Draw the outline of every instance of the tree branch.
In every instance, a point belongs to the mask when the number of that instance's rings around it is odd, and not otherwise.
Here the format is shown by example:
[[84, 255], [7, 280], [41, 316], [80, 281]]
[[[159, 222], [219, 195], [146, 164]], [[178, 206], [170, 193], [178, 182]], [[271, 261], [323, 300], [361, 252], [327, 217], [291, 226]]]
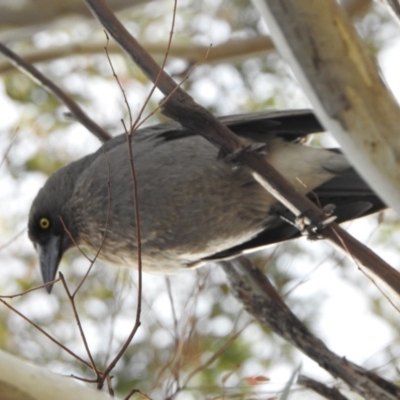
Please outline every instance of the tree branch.
[[[258, 36], [258, 37], [243, 39], [233, 39], [216, 46], [203, 46], [191, 42], [185, 43], [175, 43], [170, 47], [169, 56], [183, 59], [191, 64], [200, 63], [205, 64], [238, 60], [261, 53], [265, 54], [268, 50], [275, 50], [271, 40], [268, 36]], [[23, 52], [21, 56], [25, 61], [30, 63], [45, 62], [57, 59], [80, 55], [97, 54], [104, 53], [104, 40], [89, 40], [89, 41], [49, 47], [44, 49], [36, 49]], [[163, 58], [168, 44], [163, 42], [159, 43], [148, 42], [142, 42], [143, 47], [155, 58]], [[0, 60], [0, 73], [4, 73], [14, 69], [14, 66], [6, 60]], [[108, 44], [107, 49], [109, 53], [121, 54], [121, 49], [119, 45], [113, 41]]]
[[383, 379], [377, 375], [360, 367], [344, 358], [340, 357], [327, 348], [325, 344], [308, 330], [283, 301], [265, 275], [245, 257], [241, 256], [234, 260], [220, 262], [228, 278], [235, 297], [243, 304], [245, 309], [262, 324], [270, 328], [276, 333], [295, 346], [335, 377], [340, 378], [350, 386], [354, 391], [368, 399], [385, 400], [397, 400], [400, 396], [400, 388], [391, 382]]
[[348, 398], [341, 394], [339, 390], [335, 388], [331, 388], [315, 380], [302, 375], [300, 375], [298, 379], [299, 384], [308, 388], [319, 394], [327, 399], [334, 400], [349, 400]]
[[61, 103], [66, 105], [74, 117], [95, 136], [102, 142], [109, 140], [112, 137], [105, 131], [80, 108], [80, 106], [67, 95], [55, 84], [32, 65], [26, 62], [4, 45], [5, 44], [0, 43], [0, 52], [17, 68], [36, 82], [46, 90], [54, 95]]

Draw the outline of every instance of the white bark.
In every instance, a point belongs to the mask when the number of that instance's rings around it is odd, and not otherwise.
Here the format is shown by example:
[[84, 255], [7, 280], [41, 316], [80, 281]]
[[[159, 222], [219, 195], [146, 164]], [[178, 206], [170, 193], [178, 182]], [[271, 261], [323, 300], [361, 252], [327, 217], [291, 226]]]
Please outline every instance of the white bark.
[[386, 88], [375, 65], [368, 55], [352, 25], [338, 5], [335, 0], [314, 1], [310, 0], [295, 1], [287, 0], [253, 0], [267, 23], [276, 46], [290, 64], [299, 82], [305, 91], [323, 125], [333, 134], [343, 148], [344, 152], [358, 171], [383, 200], [400, 214], [400, 147], [399, 132], [400, 110], [390, 91]]
[[70, 378], [55, 374], [43, 368], [34, 365], [0, 350], [0, 396], [1, 400], [95, 400], [108, 400], [108, 396], [93, 389], [87, 387]]

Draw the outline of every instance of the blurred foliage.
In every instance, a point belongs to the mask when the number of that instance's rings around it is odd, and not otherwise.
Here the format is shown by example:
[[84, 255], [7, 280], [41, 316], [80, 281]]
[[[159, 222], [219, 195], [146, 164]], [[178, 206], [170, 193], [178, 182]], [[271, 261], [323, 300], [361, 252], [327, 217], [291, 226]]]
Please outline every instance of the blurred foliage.
[[[281, 372], [276, 384], [267, 380], [251, 386], [252, 377], [270, 375], [285, 368], [287, 381], [301, 358], [292, 347], [252, 321], [232, 296], [218, 267], [212, 266], [168, 277], [144, 275], [142, 327], [113, 372], [113, 382], [117, 395], [122, 397], [135, 387], [156, 400], [175, 394], [177, 399], [250, 398], [273, 398], [284, 386]], [[96, 149], [99, 143], [73, 121], [69, 121], [61, 114], [66, 110], [55, 99], [17, 71], [2, 76], [3, 95], [18, 115], [0, 129], [4, 141], [0, 149], [6, 160], [0, 170], [1, 187], [0, 246], [2, 259], [0, 287], [3, 295], [24, 291], [40, 283], [36, 255], [25, 234], [17, 236], [25, 227], [31, 200], [46, 177], [61, 166]], [[265, 250], [253, 256], [255, 262], [262, 267], [295, 312], [311, 329], [315, 330], [333, 276], [351, 285], [355, 291], [364, 290], [370, 311], [394, 332], [398, 332], [398, 316], [379, 292], [339, 255], [322, 246], [308, 244], [303, 240]], [[237, 62], [197, 66], [182, 86], [198, 101], [217, 114], [263, 110], [269, 108], [307, 107], [307, 103], [287, 67], [275, 52]], [[97, 263], [76, 298], [76, 305], [94, 358], [103, 369], [117, 352], [132, 328], [137, 306], [137, 273], [109, 268]], [[114, 133], [122, 132], [121, 118], [128, 119], [128, 112], [105, 55], [73, 57], [67, 59], [47, 62], [39, 68], [78, 101], [97, 122]], [[217, 44], [232, 38], [253, 37], [266, 32], [251, 2], [241, 0], [187, 1], [179, 5], [174, 40], [191, 40], [196, 43]], [[0, 309], [0, 347], [61, 373], [93, 379], [94, 374], [3, 305]], [[87, 359], [68, 298], [58, 282], [51, 297], [42, 289], [7, 301], [67, 347]], [[156, 41], [164, 40], [169, 35], [172, 9], [171, 2], [158, 1], [123, 13], [122, 18], [132, 33]], [[129, 101], [133, 116], [140, 110], [151, 86], [136, 66], [123, 56], [112, 56], [111, 60]], [[377, 55], [391, 37], [394, 25], [381, 10], [374, 8], [357, 26], [373, 54]], [[72, 19], [69, 26], [54, 27], [52, 32], [40, 32], [19, 44], [21, 48], [41, 47], [63, 41], [78, 40]], [[76, 288], [90, 264], [76, 250], [64, 258], [61, 268], [70, 287]], [[383, 223], [371, 242], [398, 255], [398, 222]], [[399, 353], [399, 342], [393, 341], [371, 367], [383, 366], [386, 377], [396, 378], [396, 359]], [[185, 60], [170, 59], [166, 67], [179, 81], [190, 66]], [[157, 92], [145, 108], [147, 112], [155, 110], [161, 97]], [[77, 22], [82, 40], [94, 33], [81, 22]], [[326, 286], [319, 291], [311, 286], [323, 274]], [[8, 154], [6, 149], [15, 133], [16, 139]], [[151, 122], [166, 118], [157, 113]], [[360, 278], [367, 289], [360, 288]], [[214, 354], [219, 355], [208, 365]], [[241, 334], [231, 341], [237, 331]], [[229, 343], [223, 352], [218, 351]], [[137, 394], [132, 398], [143, 398]]]

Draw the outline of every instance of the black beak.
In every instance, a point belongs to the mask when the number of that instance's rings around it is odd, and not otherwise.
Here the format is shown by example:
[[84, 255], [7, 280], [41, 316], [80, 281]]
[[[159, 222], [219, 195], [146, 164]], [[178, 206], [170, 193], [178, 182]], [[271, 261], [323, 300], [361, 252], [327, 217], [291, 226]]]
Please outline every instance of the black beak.
[[[53, 235], [50, 239], [46, 244], [41, 244], [37, 243], [35, 247], [39, 255], [40, 265], [43, 281], [45, 284], [54, 280], [55, 279], [59, 264], [63, 253], [62, 246], [62, 237]], [[53, 285], [47, 285], [46, 288], [47, 291], [50, 295]]]

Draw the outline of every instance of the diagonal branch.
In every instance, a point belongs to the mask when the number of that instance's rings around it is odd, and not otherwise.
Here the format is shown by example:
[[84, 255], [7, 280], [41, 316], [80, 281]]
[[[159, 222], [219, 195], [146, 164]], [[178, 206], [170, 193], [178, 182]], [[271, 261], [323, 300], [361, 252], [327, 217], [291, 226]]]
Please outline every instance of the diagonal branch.
[[328, 387], [320, 382], [302, 375], [300, 375], [298, 379], [298, 383], [303, 386], [310, 389], [319, 394], [325, 398], [331, 400], [348, 400], [348, 398], [341, 394], [339, 390], [335, 388]]
[[54, 95], [60, 102], [68, 107], [74, 117], [94, 135], [102, 142], [109, 140], [112, 137], [105, 131], [81, 109], [81, 107], [67, 95], [53, 82], [42, 74], [36, 67], [26, 62], [3, 44], [0, 42], [0, 52], [18, 69], [25, 74], [31, 77], [31, 79], [39, 84], [46, 90]]
[[244, 306], [244, 308], [262, 324], [270, 328], [276, 333], [295, 346], [335, 377], [342, 379], [356, 392], [367, 399], [394, 400], [400, 398], [400, 388], [391, 382], [386, 380], [371, 372], [364, 369], [329, 350], [321, 340], [312, 334], [292, 312], [279, 296], [275, 289], [264, 274], [246, 258], [242, 256], [230, 262], [226, 261], [220, 262], [229, 280], [235, 296]]

